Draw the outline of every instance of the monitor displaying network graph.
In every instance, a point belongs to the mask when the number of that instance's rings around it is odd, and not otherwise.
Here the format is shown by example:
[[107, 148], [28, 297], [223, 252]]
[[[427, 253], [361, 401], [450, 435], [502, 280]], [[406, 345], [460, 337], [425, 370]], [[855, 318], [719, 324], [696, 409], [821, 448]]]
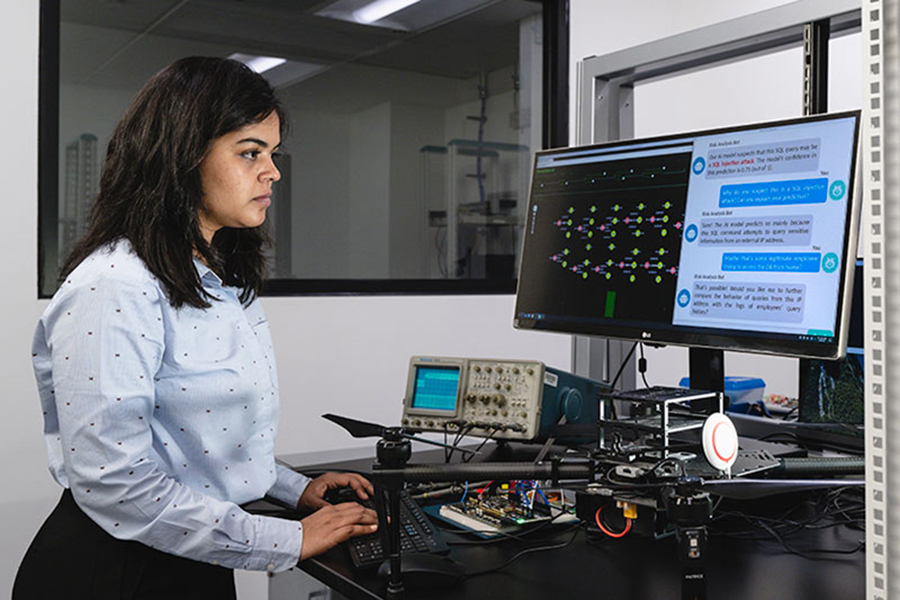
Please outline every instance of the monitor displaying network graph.
[[515, 326], [652, 342], [826, 358], [841, 356], [846, 345], [847, 315], [856, 248], [856, 200], [853, 192], [859, 120], [858, 111], [778, 122], [600, 145], [543, 151], [536, 154], [516, 303]]

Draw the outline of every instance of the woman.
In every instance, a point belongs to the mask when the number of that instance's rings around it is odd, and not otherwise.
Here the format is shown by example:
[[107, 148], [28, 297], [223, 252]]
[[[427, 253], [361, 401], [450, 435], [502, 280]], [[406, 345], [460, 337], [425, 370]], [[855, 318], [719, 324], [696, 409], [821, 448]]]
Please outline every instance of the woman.
[[[194, 57], [178, 60], [146, 83], [119, 122], [110, 141], [89, 229], [64, 265], [62, 284], [36, 327], [33, 360], [43, 409], [50, 470], [65, 492], [27, 552], [14, 585], [13, 598], [234, 598], [233, 568], [282, 571], [351, 537], [375, 530], [376, 514], [354, 503], [332, 506], [323, 499], [327, 489], [350, 485], [363, 500], [372, 492], [371, 484], [359, 475], [328, 473], [312, 481], [275, 463], [273, 453], [278, 411], [278, 390], [270, 332], [257, 297], [265, 275], [263, 223], [280, 173], [273, 162], [285, 131], [285, 114], [268, 82], [245, 66], [232, 60]], [[238, 505], [266, 496], [316, 511], [300, 522], [247, 514]]]

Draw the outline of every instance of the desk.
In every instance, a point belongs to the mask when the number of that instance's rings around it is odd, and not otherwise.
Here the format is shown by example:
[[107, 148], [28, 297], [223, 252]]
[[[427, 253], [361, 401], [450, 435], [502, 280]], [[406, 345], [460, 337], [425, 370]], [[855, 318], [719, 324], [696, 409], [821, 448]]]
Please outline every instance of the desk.
[[[589, 543], [583, 530], [567, 548], [525, 555], [502, 571], [466, 580], [458, 587], [407, 591], [405, 598], [434, 600], [476, 598], [537, 600], [595, 598], [649, 600], [681, 600], [681, 568], [672, 538], [654, 540], [630, 535], [620, 539], [603, 538], [597, 544]], [[865, 557], [862, 551], [848, 555], [828, 555], [825, 559], [813, 560], [788, 553], [775, 541], [751, 541], [711, 536], [706, 571], [708, 599], [749, 600], [753, 599], [810, 598], [817, 600], [863, 598], [865, 593]], [[301, 563], [299, 568], [351, 600], [385, 598], [385, 583], [374, 575], [354, 572], [344, 549], [340, 547]], [[527, 546], [516, 540], [484, 545], [453, 545], [450, 556], [473, 571], [501, 564]], [[840, 526], [791, 536], [790, 543], [797, 549], [850, 549], [862, 539], [862, 532]], [[351, 459], [345, 453], [338, 462], [328, 462], [328, 453], [282, 457], [282, 461], [304, 472], [343, 468], [364, 471], [370, 470], [373, 458]], [[292, 575], [291, 571], [274, 576], [269, 600], [296, 600], [301, 596], [284, 593], [292, 587], [282, 583]], [[493, 449], [487, 458], [495, 460], [516, 460], [519, 448]], [[441, 453], [416, 453], [411, 462], [433, 461]], [[572, 532], [531, 545], [547, 545], [567, 541]], [[451, 533], [446, 536], [450, 542], [473, 538]]]

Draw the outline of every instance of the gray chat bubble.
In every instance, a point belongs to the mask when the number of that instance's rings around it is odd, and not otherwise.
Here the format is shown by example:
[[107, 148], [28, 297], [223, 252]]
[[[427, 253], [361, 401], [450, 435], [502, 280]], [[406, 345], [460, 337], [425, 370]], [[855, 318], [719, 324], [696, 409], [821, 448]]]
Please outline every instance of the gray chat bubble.
[[819, 159], [820, 138], [815, 138], [747, 146], [740, 145], [720, 148], [710, 148], [706, 157], [707, 165], [705, 173], [706, 179], [713, 179], [762, 174], [775, 174], [813, 171], [818, 169]]
[[698, 244], [702, 246], [773, 246], [778, 247], [801, 246], [810, 246], [813, 223], [813, 215], [789, 215], [791, 216], [753, 217], [727, 217], [707, 218], [701, 220]]

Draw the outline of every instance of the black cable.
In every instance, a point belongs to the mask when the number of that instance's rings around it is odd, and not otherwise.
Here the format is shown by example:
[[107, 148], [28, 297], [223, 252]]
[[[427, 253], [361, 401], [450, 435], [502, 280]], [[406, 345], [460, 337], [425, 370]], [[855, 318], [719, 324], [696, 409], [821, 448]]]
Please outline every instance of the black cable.
[[470, 454], [467, 456], [463, 456], [462, 461], [466, 463], [470, 462], [475, 455], [482, 449], [487, 442], [491, 440], [493, 436], [499, 429], [495, 427], [490, 432], [488, 436], [475, 448], [474, 453]]
[[621, 364], [617, 372], [610, 385], [610, 388], [614, 390], [617, 383], [623, 372], [625, 367], [628, 363], [635, 351], [638, 345], [638, 342], [635, 342], [627, 355]]
[[801, 551], [791, 547], [783, 537], [768, 524], [762, 523], [759, 525], [772, 535], [787, 552], [806, 558], [817, 558], [816, 554], [853, 554], [865, 548], [865, 541], [858, 542], [854, 548], [846, 549], [814, 549], [805, 551]]
[[799, 406], [796, 406], [792, 408], [782, 417], [782, 420], [787, 421], [794, 413], [799, 412]]
[[445, 463], [449, 463], [450, 457], [448, 445], [448, 427], [449, 425], [446, 421], [443, 425], [443, 441], [445, 446], [443, 449], [444, 453], [444, 457]]
[[[811, 499], [791, 507], [778, 516], [772, 517], [748, 514], [742, 511], [730, 511], [717, 514], [710, 522], [710, 534], [737, 539], [756, 541], [774, 538], [787, 552], [808, 558], [814, 558], [818, 554], [851, 554], [857, 552], [864, 547], [864, 541], [851, 548], [832, 550], [827, 549], [799, 550], [791, 546], [785, 538], [800, 531], [809, 530], [821, 530], [835, 527], [844, 526], [864, 531], [865, 515], [865, 503], [858, 489], [845, 487], [836, 489], [817, 495], [815, 501]], [[726, 530], [717, 526], [727, 519], [740, 519], [751, 525], [753, 529]], [[790, 516], [804, 508], [811, 511], [810, 515], [796, 520]]]
[[638, 363], [638, 369], [641, 376], [643, 382], [646, 388], [650, 388], [651, 387], [647, 381], [645, 373], [647, 368], [647, 362], [644, 355], [644, 345], [642, 342], [639, 344], [640, 350], [640, 357]]
[[499, 571], [505, 568], [526, 554], [550, 550], [562, 549], [572, 544], [583, 527], [580, 525], [575, 528], [575, 533], [566, 541], [559, 544], [530, 548], [519, 552], [499, 566], [484, 570], [471, 573], [467, 573], [464, 577], [466, 579], [483, 575]]
[[451, 445], [452, 446], [449, 450], [449, 454], [445, 454], [445, 463], [449, 463], [452, 456], [458, 446], [462, 441], [465, 436], [470, 431], [474, 428], [474, 425], [469, 424], [462, 427], [460, 429]]

